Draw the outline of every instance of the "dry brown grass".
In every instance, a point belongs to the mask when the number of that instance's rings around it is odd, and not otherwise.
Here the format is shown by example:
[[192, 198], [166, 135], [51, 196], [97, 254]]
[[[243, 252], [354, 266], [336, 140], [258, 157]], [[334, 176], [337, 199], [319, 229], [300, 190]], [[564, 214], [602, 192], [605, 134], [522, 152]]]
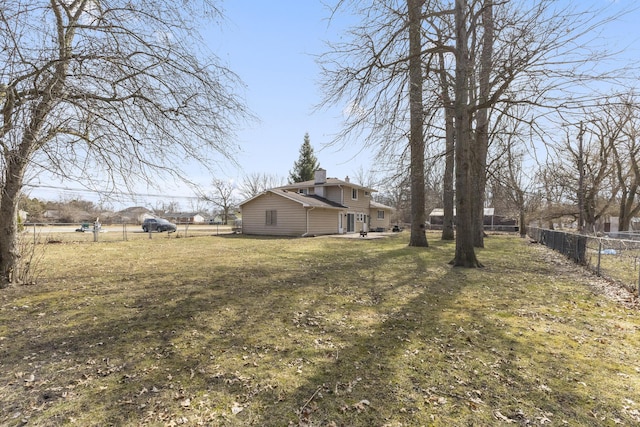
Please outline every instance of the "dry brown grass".
[[39, 285], [9, 288], [0, 294], [0, 424], [45, 426], [66, 425], [376, 426], [559, 425], [632, 425], [640, 422], [640, 322], [637, 311], [598, 295], [582, 272], [543, 249], [514, 237], [492, 236], [478, 256], [489, 267], [479, 270], [452, 269], [447, 263], [453, 255], [453, 244], [440, 242], [433, 234], [428, 249], [408, 248], [405, 234], [381, 240], [325, 238], [287, 239], [238, 236], [183, 238], [47, 245]]

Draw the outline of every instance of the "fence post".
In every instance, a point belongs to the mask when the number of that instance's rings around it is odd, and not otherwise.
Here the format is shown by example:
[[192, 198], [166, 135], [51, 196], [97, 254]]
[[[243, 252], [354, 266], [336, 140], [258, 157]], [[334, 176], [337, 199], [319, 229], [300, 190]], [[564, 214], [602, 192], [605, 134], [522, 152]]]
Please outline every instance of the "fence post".
[[96, 219], [93, 226], [93, 232], [94, 242], [98, 242], [99, 239], [98, 239], [100, 228], [101, 230], [101, 225], [99, 221], [99, 219]]
[[602, 252], [602, 239], [599, 239], [598, 251], [597, 264], [597, 276], [600, 277], [601, 256]]

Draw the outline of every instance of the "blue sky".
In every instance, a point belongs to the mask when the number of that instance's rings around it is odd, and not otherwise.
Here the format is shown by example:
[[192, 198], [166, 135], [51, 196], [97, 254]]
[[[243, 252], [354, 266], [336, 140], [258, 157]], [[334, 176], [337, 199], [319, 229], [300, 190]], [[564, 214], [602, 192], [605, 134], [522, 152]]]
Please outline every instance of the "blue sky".
[[[360, 168], [367, 170], [374, 166], [370, 151], [362, 151], [363, 141], [351, 141], [349, 145], [326, 147], [340, 127], [343, 106], [337, 106], [330, 111], [314, 112], [313, 107], [322, 99], [318, 84], [319, 72], [314, 56], [326, 50], [325, 42], [342, 36], [349, 17], [337, 17], [329, 24], [329, 11], [320, 0], [282, 0], [269, 2], [260, 0], [226, 0], [223, 4], [226, 20], [225, 24], [208, 39], [210, 46], [247, 83], [246, 98], [249, 106], [262, 121], [249, 128], [240, 130], [238, 141], [243, 150], [238, 159], [243, 169], [228, 171], [227, 178], [240, 180], [245, 173], [263, 172], [287, 177], [296, 159], [305, 132], [309, 132], [311, 142], [322, 167], [326, 169], [329, 176], [343, 178], [347, 175], [353, 176]], [[624, 50], [621, 61], [640, 58], [640, 29], [640, 11], [636, 10], [604, 28], [599, 43], [613, 50]], [[574, 3], [586, 8], [610, 7], [612, 15], [616, 10], [640, 6], [635, 0], [578, 0]], [[564, 0], [559, 0], [558, 8], [563, 6]]]
[[237, 158], [243, 170], [228, 171], [229, 178], [241, 180], [242, 175], [257, 172], [286, 177], [299, 155], [299, 149], [307, 131], [321, 166], [327, 170], [329, 176], [343, 178], [354, 173], [360, 166], [367, 168], [370, 163], [368, 156], [359, 152], [361, 147], [356, 144], [346, 147], [327, 147], [341, 124], [341, 107], [314, 113], [314, 107], [321, 99], [318, 83], [319, 70], [314, 57], [326, 49], [324, 42], [338, 36], [338, 22], [328, 23], [329, 11], [318, 0], [281, 0], [277, 1], [229, 0], [223, 3], [226, 21], [220, 30], [208, 34], [209, 47], [238, 74], [247, 86], [245, 95], [249, 107], [258, 117], [260, 121], [238, 132], [238, 142], [243, 150]]
[[[240, 183], [244, 174], [265, 173], [286, 178], [298, 156], [304, 135], [307, 131], [321, 166], [326, 169], [329, 176], [343, 179], [347, 175], [353, 177], [360, 168], [367, 170], [373, 166], [373, 160], [368, 151], [362, 151], [363, 141], [351, 141], [349, 145], [327, 146], [341, 127], [343, 105], [327, 111], [314, 111], [314, 106], [322, 99], [318, 84], [319, 70], [314, 57], [326, 50], [325, 41], [334, 40], [341, 36], [351, 17], [338, 17], [329, 24], [329, 11], [320, 0], [225, 0], [221, 3], [226, 18], [218, 25], [203, 33], [208, 47], [231, 69], [236, 72], [246, 85], [244, 96], [249, 107], [260, 120], [238, 130], [236, 141], [242, 150], [236, 158], [241, 168], [228, 166], [215, 177]], [[640, 12], [636, 10], [615, 23], [608, 26], [602, 34], [603, 42], [613, 49], [625, 49], [624, 60], [640, 58], [639, 39]], [[597, 6], [609, 5], [613, 9], [638, 6], [635, 0], [576, 0], [576, 4]], [[91, 193], [57, 192], [51, 189], [34, 195], [47, 200], [57, 200], [63, 197], [77, 197], [93, 200]], [[204, 187], [210, 184], [213, 176], [195, 166], [188, 177]], [[169, 191], [170, 195], [183, 196], [188, 192], [178, 187]], [[131, 203], [154, 205], [153, 199], [149, 202], [140, 199]], [[176, 197], [177, 201], [186, 209], [185, 197]], [[140, 189], [141, 193], [159, 193], [153, 189]], [[69, 184], [74, 188], [78, 188], [78, 184]]]

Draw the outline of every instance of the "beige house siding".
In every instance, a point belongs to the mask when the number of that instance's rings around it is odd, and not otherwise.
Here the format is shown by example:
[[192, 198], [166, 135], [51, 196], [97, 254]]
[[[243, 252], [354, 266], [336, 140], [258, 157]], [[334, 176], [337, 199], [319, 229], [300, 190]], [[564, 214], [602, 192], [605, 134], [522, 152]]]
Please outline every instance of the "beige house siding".
[[371, 198], [370, 194], [367, 196], [364, 195], [365, 191], [361, 189], [357, 189], [357, 200], [352, 199], [352, 188], [348, 186], [345, 190], [345, 196], [344, 204], [349, 207], [351, 211], [355, 212], [359, 212], [366, 213], [368, 216]]
[[[268, 192], [250, 201], [242, 206], [243, 228], [243, 234], [271, 235], [282, 236], [302, 236], [306, 231], [306, 216], [304, 207], [298, 203]], [[273, 210], [277, 212], [277, 219], [275, 225], [266, 225], [266, 211]]]
[[336, 234], [338, 233], [338, 218], [339, 214], [342, 214], [342, 211], [335, 209], [313, 209], [309, 211], [309, 234], [313, 235]]
[[[377, 228], [382, 228], [386, 230], [390, 228], [390, 221], [391, 211], [387, 209], [378, 208], [374, 207], [371, 207], [371, 230], [375, 230]], [[383, 212], [384, 218], [379, 220], [378, 216], [379, 211]]]
[[335, 203], [349, 205], [344, 203], [345, 200], [342, 199], [343, 188], [336, 186], [331, 186], [329, 187], [325, 187], [324, 191], [325, 193], [325, 198]]

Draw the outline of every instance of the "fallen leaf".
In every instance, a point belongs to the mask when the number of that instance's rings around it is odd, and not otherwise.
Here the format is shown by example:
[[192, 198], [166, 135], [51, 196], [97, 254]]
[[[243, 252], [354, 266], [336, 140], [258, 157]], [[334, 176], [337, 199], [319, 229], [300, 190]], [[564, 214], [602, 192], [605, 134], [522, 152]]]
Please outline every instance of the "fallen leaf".
[[365, 411], [368, 406], [370, 406], [370, 402], [368, 400], [364, 399], [354, 405], [353, 408], [357, 410], [358, 412], [362, 412]]
[[231, 409], [232, 413], [233, 414], [235, 415], [243, 411], [244, 408], [241, 406], [236, 402], [235, 401]]
[[509, 418], [503, 415], [500, 411], [496, 410], [494, 413], [495, 418], [501, 421], [508, 423], [516, 423], [516, 420]]

